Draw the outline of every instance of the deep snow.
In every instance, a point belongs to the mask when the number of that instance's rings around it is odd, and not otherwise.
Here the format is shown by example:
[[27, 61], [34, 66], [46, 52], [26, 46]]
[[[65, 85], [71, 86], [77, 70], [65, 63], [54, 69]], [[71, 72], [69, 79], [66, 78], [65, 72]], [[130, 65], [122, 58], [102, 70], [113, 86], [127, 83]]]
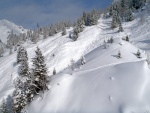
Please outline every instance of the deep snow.
[[[51, 77], [51, 81], [49, 85], [50, 90], [45, 92], [42, 99], [40, 96], [37, 96], [33, 102], [26, 108], [28, 113], [141, 113], [150, 112], [150, 97], [149, 99], [150, 91], [150, 72], [146, 60], [146, 55], [145, 51], [150, 51], [148, 43], [147, 45], [149, 39], [147, 30], [150, 29], [149, 25], [147, 20], [144, 24], [140, 24], [140, 19], [138, 18], [141, 13], [139, 13], [134, 21], [123, 24], [124, 30], [126, 30], [122, 33], [118, 33], [118, 29], [111, 30], [110, 26], [111, 24], [111, 18], [107, 19], [100, 18], [98, 25], [90, 27], [86, 27], [82, 33], [80, 33], [78, 40], [75, 42], [68, 38], [70, 30], [71, 32], [73, 28], [67, 29], [67, 35], [63, 36], [59, 33], [52, 37], [50, 37], [44, 40], [40, 40], [37, 44], [25, 44], [24, 46], [26, 47], [29, 54], [29, 60], [30, 67], [32, 67], [31, 58], [35, 57], [34, 51], [38, 45], [40, 49], [41, 49], [46, 59], [46, 63]], [[11, 94], [14, 88], [13, 83], [14, 79], [18, 76], [17, 72], [18, 66], [16, 63], [16, 53], [14, 52], [13, 54], [0, 58], [0, 101], [8, 95]], [[86, 64], [82, 66], [78, 65], [73, 72], [68, 66], [70, 63], [71, 58], [78, 63], [76, 64], [80, 64], [80, 58], [85, 55]], [[107, 44], [107, 49], [104, 49], [103, 41], [109, 39], [113, 36], [114, 38], [114, 44]], [[138, 50], [137, 46], [144, 50], [140, 50], [143, 58], [138, 58], [134, 55]], [[124, 37], [128, 35], [130, 35], [131, 43], [122, 40], [123, 36]], [[58, 74], [54, 76], [51, 76], [55, 67]], [[120, 59], [117, 58], [118, 51], [120, 50], [122, 58]], [[144, 14], [148, 21], [149, 16], [145, 13]], [[52, 55], [55, 54], [55, 57]], [[143, 42], [140, 40], [144, 40]]]

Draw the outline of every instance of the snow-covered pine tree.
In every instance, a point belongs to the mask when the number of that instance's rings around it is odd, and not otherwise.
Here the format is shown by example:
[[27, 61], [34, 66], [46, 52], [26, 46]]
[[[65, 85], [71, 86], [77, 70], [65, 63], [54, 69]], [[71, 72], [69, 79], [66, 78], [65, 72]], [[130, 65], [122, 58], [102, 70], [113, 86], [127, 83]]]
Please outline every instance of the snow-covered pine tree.
[[36, 94], [34, 87], [33, 80], [30, 78], [28, 78], [24, 83], [24, 88], [27, 99], [27, 100], [28, 103], [33, 102], [31, 101], [35, 98], [34, 97]]
[[78, 28], [76, 26], [73, 31], [73, 40], [76, 41], [78, 37]]
[[120, 59], [121, 57], [121, 52], [119, 50], [118, 53], [117, 57]]
[[20, 55], [21, 53], [20, 57], [20, 61], [21, 59], [20, 63], [20, 67], [19, 70], [20, 68], [19, 73], [22, 77], [28, 77], [29, 78], [30, 77], [29, 72], [28, 59], [28, 57], [27, 52], [25, 48], [22, 48]]
[[24, 59], [21, 63], [19, 70], [20, 68], [19, 73], [22, 77], [29, 77], [29, 69], [28, 62], [25, 60]]
[[84, 10], [82, 18], [86, 26], [90, 25], [89, 24], [87, 20], [88, 16], [88, 15]]
[[107, 49], [107, 44], [105, 40], [104, 41], [104, 49]]
[[2, 104], [0, 108], [1, 113], [9, 113], [9, 112], [6, 101], [7, 100], [3, 99]]
[[90, 18], [91, 16], [90, 20], [91, 18], [90, 25], [97, 25], [98, 21], [98, 18], [96, 10], [94, 9], [91, 13]]
[[113, 14], [113, 5], [111, 5], [109, 9], [109, 16], [112, 16]]
[[0, 57], [3, 57], [5, 47], [4, 46], [4, 45], [0, 39]]
[[123, 32], [124, 31], [122, 25], [120, 17], [119, 18], [118, 22], [119, 26], [119, 32]]
[[82, 56], [81, 61], [81, 65], [84, 65], [86, 62], [85, 58], [86, 57]]
[[138, 49], [136, 56], [138, 57], [136, 58], [141, 58], [141, 54], [139, 50]]
[[17, 53], [17, 63], [20, 63], [25, 60], [27, 61], [28, 60], [27, 53], [26, 49], [22, 46], [20, 46]]
[[113, 29], [117, 27], [118, 26], [117, 19], [117, 11], [114, 10], [113, 12], [112, 19], [111, 28]]
[[53, 74], [54, 75], [56, 75], [56, 69], [54, 67]]
[[31, 40], [33, 43], [37, 43], [39, 39], [39, 36], [38, 31], [34, 30], [32, 34]]
[[120, 5], [119, 9], [120, 7], [119, 13], [121, 18], [124, 20], [125, 12], [126, 8], [125, 7], [125, 0], [121, 0], [120, 3], [121, 4], [118, 3], [119, 6]]
[[78, 19], [76, 28], [77, 28], [78, 33], [82, 32], [84, 28], [84, 26], [85, 24], [83, 19], [81, 18], [82, 19]]
[[145, 3], [149, 1], [147, 0], [132, 0], [131, 2], [133, 7], [136, 9], [142, 8], [145, 4]]
[[89, 13], [87, 13], [87, 26], [91, 26], [91, 14]]
[[133, 21], [134, 19], [134, 17], [131, 9], [127, 9], [126, 12], [126, 21]]
[[27, 97], [25, 92], [23, 80], [22, 82], [20, 78], [17, 78], [15, 85], [15, 91], [13, 93], [13, 97], [14, 109], [15, 113], [20, 113], [23, 108], [27, 105]]
[[62, 36], [66, 35], [66, 30], [65, 25], [62, 29]]
[[113, 43], [114, 41], [113, 37], [111, 37], [109, 41], [109, 43]]
[[129, 41], [129, 36], [126, 36], [126, 41], [130, 42]]
[[55, 33], [55, 29], [53, 25], [51, 25], [49, 29], [49, 34], [48, 32], [49, 36], [53, 36]]
[[70, 60], [71, 64], [72, 65], [70, 65], [72, 70], [74, 70], [76, 66], [75, 63], [76, 62], [72, 59]]
[[8, 48], [10, 49], [9, 54], [11, 55], [13, 53], [12, 48], [13, 47]]
[[43, 55], [42, 54], [41, 50], [37, 47], [36, 51], [35, 52], [36, 54], [32, 61], [33, 63], [33, 76], [34, 80], [33, 82], [36, 86], [35, 88], [36, 92], [47, 90], [48, 90], [48, 86], [47, 83], [49, 82], [48, 77], [47, 70], [45, 62], [45, 59]]

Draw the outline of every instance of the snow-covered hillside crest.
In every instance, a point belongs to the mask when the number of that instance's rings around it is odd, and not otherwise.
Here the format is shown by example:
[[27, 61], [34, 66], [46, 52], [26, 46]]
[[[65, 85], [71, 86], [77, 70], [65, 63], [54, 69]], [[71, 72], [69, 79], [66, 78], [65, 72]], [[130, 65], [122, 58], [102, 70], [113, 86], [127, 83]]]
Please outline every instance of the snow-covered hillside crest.
[[4, 43], [6, 44], [7, 42], [7, 38], [13, 29], [13, 33], [17, 35], [22, 34], [20, 33], [25, 33], [28, 31], [21, 26], [18, 26], [14, 24], [14, 23], [7, 20], [0, 20], [0, 40]]

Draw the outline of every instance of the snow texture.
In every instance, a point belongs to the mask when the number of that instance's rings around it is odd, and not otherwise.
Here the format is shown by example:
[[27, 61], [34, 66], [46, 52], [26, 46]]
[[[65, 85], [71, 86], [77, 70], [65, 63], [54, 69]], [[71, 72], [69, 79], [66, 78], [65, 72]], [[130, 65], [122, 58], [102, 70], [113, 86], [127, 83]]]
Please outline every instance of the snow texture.
[[[75, 42], [68, 38], [70, 33], [73, 29], [71, 28], [66, 30], [67, 34], [63, 36], [59, 33], [55, 35], [44, 40], [40, 40], [37, 44], [25, 44], [26, 49], [29, 54], [29, 66], [32, 67], [31, 59], [35, 56], [34, 52], [37, 46], [41, 49], [46, 61], [48, 70], [48, 75], [51, 76], [51, 81], [49, 85], [50, 90], [46, 91], [45, 92], [42, 99], [39, 95], [35, 99], [30, 105], [26, 107], [27, 113], [149, 113], [150, 111], [150, 86], [150, 71], [147, 64], [146, 59], [146, 55], [145, 51], [149, 52], [150, 48], [149, 41], [149, 31], [150, 27], [149, 24], [149, 20], [150, 16], [146, 13], [144, 13], [145, 19], [146, 21], [142, 24], [140, 24], [140, 17], [141, 13], [139, 13], [134, 15], [136, 16], [135, 20], [131, 22], [123, 23], [124, 32], [118, 33], [118, 28], [111, 30], [111, 18], [106, 19], [100, 18], [97, 25], [89, 27], [85, 27], [84, 31], [79, 34], [79, 38]], [[11, 94], [14, 88], [13, 81], [18, 75], [17, 71], [18, 67], [16, 63], [16, 53], [14, 53], [5, 57], [0, 58], [0, 102], [5, 98], [10, 94]], [[75, 61], [77, 66], [73, 71], [67, 66], [71, 64], [71, 58]], [[112, 37], [114, 38], [114, 43], [107, 43], [107, 48], [104, 47], [104, 40], [106, 41]], [[77, 64], [81, 64], [80, 58], [85, 55], [86, 64], [82, 65], [83, 66]], [[131, 42], [126, 42], [121, 39], [127, 36], [128, 34]], [[139, 48], [141, 54], [141, 58], [137, 58], [136, 54]], [[57, 71], [57, 75], [53, 75], [53, 71], [54, 67]], [[117, 59], [118, 52], [119, 50], [121, 54], [121, 58]]]

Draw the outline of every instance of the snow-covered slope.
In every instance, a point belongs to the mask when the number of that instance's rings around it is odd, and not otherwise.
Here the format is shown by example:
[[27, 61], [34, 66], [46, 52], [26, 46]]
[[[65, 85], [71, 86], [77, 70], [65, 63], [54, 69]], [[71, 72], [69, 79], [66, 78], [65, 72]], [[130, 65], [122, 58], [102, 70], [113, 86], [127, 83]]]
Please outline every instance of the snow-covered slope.
[[7, 20], [0, 20], [0, 40], [2, 40], [2, 42], [6, 44], [7, 42], [7, 38], [8, 36], [11, 32], [13, 29], [13, 33], [19, 35], [21, 33], [27, 32], [26, 31], [22, 26], [18, 26], [11, 22]]
[[[150, 50], [148, 45], [143, 47], [147, 48], [140, 51], [143, 58], [138, 58], [134, 55], [138, 50], [137, 46], [143, 49], [142, 44], [148, 43], [149, 38], [146, 30], [150, 29], [147, 20], [143, 25], [139, 23], [138, 14], [136, 18], [133, 22], [124, 23], [123, 25], [125, 32], [119, 34], [117, 29], [112, 30], [110, 27], [111, 23], [111, 18], [107, 19], [100, 19], [98, 25], [93, 26], [85, 28], [83, 32], [79, 34], [79, 38], [75, 42], [68, 38], [69, 34], [72, 29], [67, 29], [67, 35], [63, 36], [59, 33], [52, 37], [40, 41], [36, 44], [24, 44], [29, 54], [29, 61], [30, 67], [32, 67], [31, 58], [35, 57], [34, 51], [37, 46], [41, 49], [45, 57], [47, 66], [51, 77], [51, 81], [49, 85], [50, 90], [45, 92], [42, 99], [39, 95], [35, 99], [27, 108], [28, 113], [98, 113], [142, 113], [150, 111], [150, 97], [149, 99], [150, 91], [150, 71], [147, 64], [146, 59], [146, 54], [144, 50]], [[4, 57], [0, 58], [0, 101], [8, 95], [11, 94], [14, 88], [13, 84], [13, 80], [19, 75], [17, 73], [18, 67], [16, 63], [16, 53], [12, 53], [14, 54]], [[86, 59], [86, 64], [82, 66], [77, 66], [75, 70], [71, 71], [68, 67], [71, 59], [78, 61], [77, 64], [81, 62], [77, 60], [79, 60], [84, 54]], [[104, 49], [103, 42], [111, 37], [115, 37], [113, 44], [107, 44], [107, 49]], [[127, 35], [130, 35], [132, 44], [121, 39]], [[58, 74], [55, 76], [51, 76], [54, 68], [55, 67]], [[120, 59], [117, 58], [118, 51], [120, 51], [122, 58]], [[145, 39], [144, 43], [140, 41]], [[145, 15], [148, 20], [149, 16]], [[55, 57], [52, 55], [55, 54]]]
[[[149, 77], [150, 72], [148, 68], [147, 64], [145, 60], [145, 53], [142, 52], [142, 58], [138, 59], [134, 54], [137, 50], [137, 48], [127, 42], [122, 41], [118, 39], [116, 39], [114, 44], [109, 46], [107, 50], [102, 46], [98, 47], [93, 51], [87, 54], [85, 58], [87, 62], [85, 65], [76, 68], [75, 71], [71, 71], [67, 68], [64, 72], [52, 77], [52, 82], [50, 83], [51, 89], [45, 93], [43, 99], [41, 97], [37, 97], [30, 105], [28, 109], [29, 113], [100, 113], [98, 112], [107, 113], [123, 113], [127, 110], [137, 111], [139, 106], [144, 107], [146, 100], [148, 96], [145, 97], [147, 88], [148, 87]], [[122, 54], [122, 59], [115, 58], [119, 49]], [[145, 110], [144, 108], [139, 110]], [[122, 45], [119, 44], [122, 43]]]

